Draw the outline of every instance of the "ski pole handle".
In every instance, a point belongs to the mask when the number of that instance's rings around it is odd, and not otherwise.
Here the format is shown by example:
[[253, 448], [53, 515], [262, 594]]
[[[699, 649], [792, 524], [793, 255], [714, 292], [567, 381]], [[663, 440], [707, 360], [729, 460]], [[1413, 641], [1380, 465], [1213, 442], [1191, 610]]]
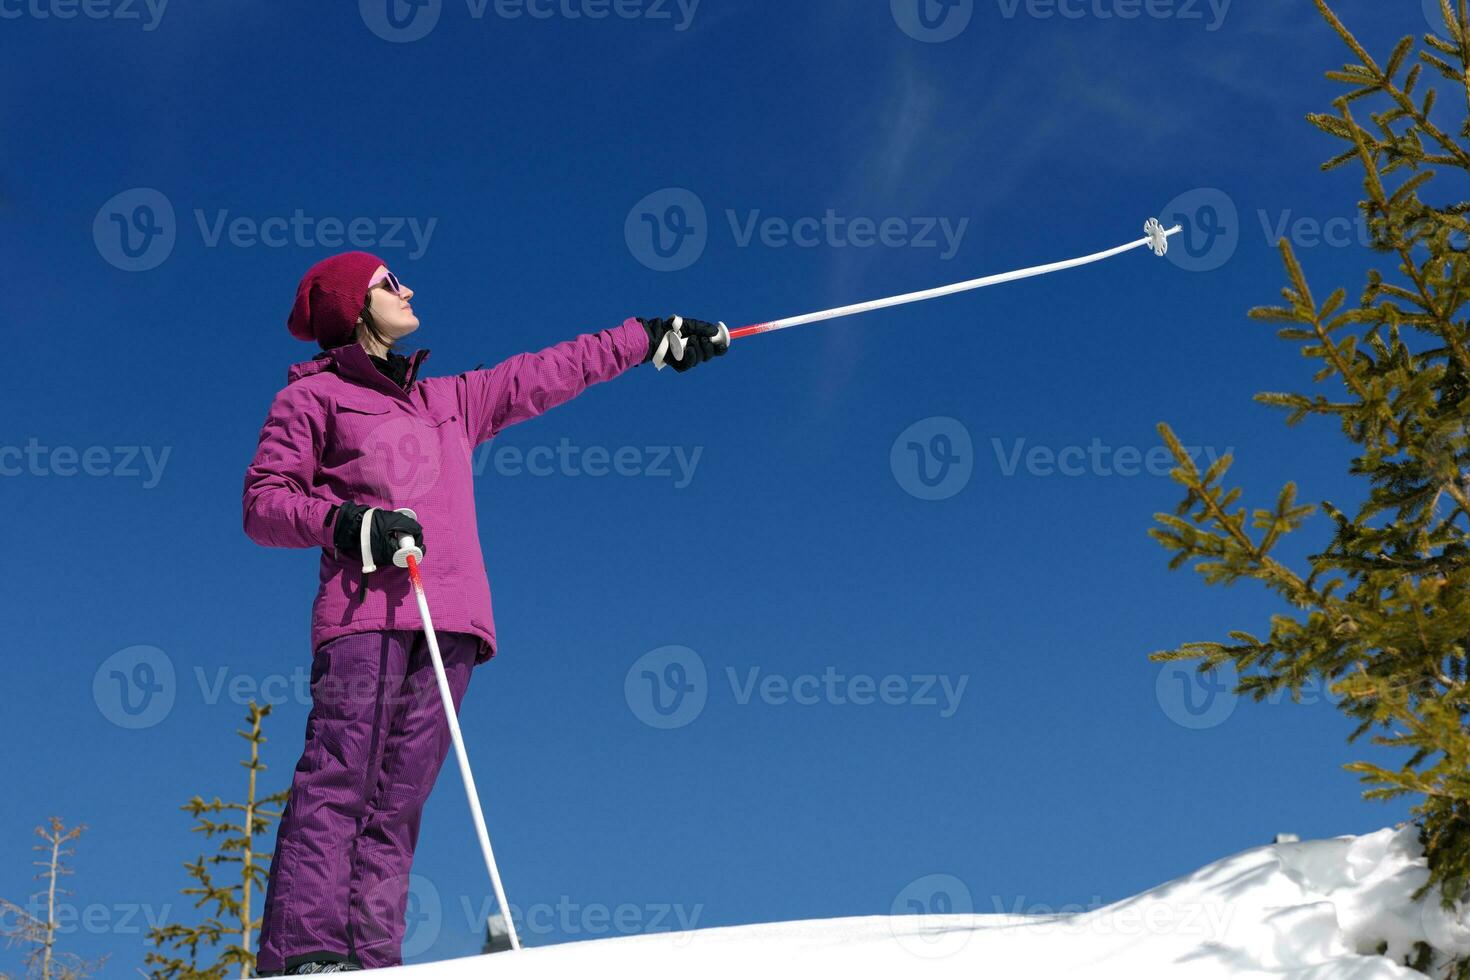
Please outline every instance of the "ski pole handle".
[[[398, 541], [399, 546], [393, 557], [393, 563], [399, 568], [407, 568], [409, 556], [412, 556], [416, 563], [422, 563], [424, 556], [422, 549], [418, 547], [413, 534], [404, 533], [399, 536]], [[404, 515], [417, 521], [417, 514], [410, 508], [399, 508], [396, 512]]]
[[[656, 367], [660, 369], [669, 361], [682, 361], [690, 339], [683, 334], [683, 317], [676, 315], [673, 319], [672, 327], [665, 336], [668, 352], [662, 357], [655, 356]], [[715, 345], [728, 348], [732, 338], [731, 330], [722, 322], [718, 324], [719, 332], [712, 340]]]

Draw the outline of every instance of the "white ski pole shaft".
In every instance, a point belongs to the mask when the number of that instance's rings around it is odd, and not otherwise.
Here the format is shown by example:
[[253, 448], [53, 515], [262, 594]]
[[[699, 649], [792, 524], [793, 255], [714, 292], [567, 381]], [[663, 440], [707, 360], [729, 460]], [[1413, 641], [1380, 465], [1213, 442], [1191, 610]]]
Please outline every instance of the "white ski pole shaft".
[[411, 535], [404, 535], [399, 538], [400, 547], [394, 558], [394, 563], [409, 569], [447, 720], [484, 861], [492, 882], [496, 898], [504, 918], [509, 940], [513, 951], [521, 948], [494, 855], [463, 739], [419, 571], [418, 560], [423, 556]]
[[1138, 240], [1090, 255], [990, 276], [927, 290], [894, 296], [764, 323], [755, 324], [728, 331], [731, 339], [774, 331], [900, 305], [914, 303], [1021, 279], [1042, 275], [1100, 261], [1146, 245], [1151, 247], [1156, 255], [1164, 255], [1167, 250], [1167, 237], [1182, 231], [1179, 225], [1165, 230], [1156, 219], [1150, 219], [1145, 225], [1146, 235]]

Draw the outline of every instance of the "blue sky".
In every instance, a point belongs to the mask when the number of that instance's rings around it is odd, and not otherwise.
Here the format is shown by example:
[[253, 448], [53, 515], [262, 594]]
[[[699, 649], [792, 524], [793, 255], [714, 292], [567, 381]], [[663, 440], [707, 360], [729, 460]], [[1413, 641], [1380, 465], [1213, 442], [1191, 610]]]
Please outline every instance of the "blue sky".
[[[1376, 750], [1343, 745], [1350, 726], [1330, 704], [1236, 704], [1163, 674], [1149, 652], [1262, 624], [1278, 607], [1252, 588], [1207, 589], [1145, 535], [1179, 494], [1148, 460], [1162, 419], [1203, 454], [1235, 451], [1233, 477], [1260, 503], [1293, 478], [1307, 500], [1354, 500], [1346, 446], [1311, 424], [1291, 433], [1252, 393], [1303, 387], [1308, 365], [1244, 311], [1276, 299], [1283, 278], [1271, 228], [1291, 234], [1318, 294], [1362, 283], [1355, 172], [1318, 172], [1338, 147], [1303, 121], [1338, 92], [1321, 74], [1346, 54], [1309, 5], [976, 0], [921, 21], [913, 4], [462, 0], [388, 12], [385, 3], [145, 3], [0, 0], [0, 194], [11, 327], [0, 489], [22, 557], [9, 578], [6, 801], [0, 808], [0, 897], [27, 900], [33, 828], [52, 813], [90, 828], [77, 846], [63, 949], [110, 959], [107, 977], [141, 965], [147, 921], [195, 921], [178, 892], [200, 843], [179, 803], [242, 792], [240, 724], [250, 695], [271, 699], [268, 787], [284, 788], [302, 746], [316, 554], [257, 548], [239, 527], [242, 475], [287, 366], [314, 353], [283, 328], [297, 279], [310, 263], [357, 240], [416, 288], [427, 374], [452, 374], [641, 315], [681, 314], [745, 324], [1091, 252], [1136, 238], [1150, 215], [1189, 225], [1165, 260], [1141, 251], [1057, 276], [740, 342], [724, 361], [684, 376], [643, 367], [483, 446], [476, 493], [502, 651], [473, 677], [462, 718], [507, 888], [538, 945], [669, 928], [890, 912], [918, 893], [933, 907], [1036, 911], [1115, 900], [1285, 831], [1316, 837], [1365, 832], [1405, 818], [1407, 804], [1367, 804], [1341, 764]], [[488, 889], [452, 761], [427, 806], [417, 859], [410, 961], [471, 954]], [[1337, 8], [1375, 53], [1427, 25], [1416, 5], [1344, 0]], [[670, 728], [642, 684], [676, 660], [703, 700]], [[142, 661], [165, 691], [143, 714], [111, 679]], [[1319, 519], [1290, 548], [1299, 557], [1327, 539]], [[597, 468], [621, 450], [624, 475]]]

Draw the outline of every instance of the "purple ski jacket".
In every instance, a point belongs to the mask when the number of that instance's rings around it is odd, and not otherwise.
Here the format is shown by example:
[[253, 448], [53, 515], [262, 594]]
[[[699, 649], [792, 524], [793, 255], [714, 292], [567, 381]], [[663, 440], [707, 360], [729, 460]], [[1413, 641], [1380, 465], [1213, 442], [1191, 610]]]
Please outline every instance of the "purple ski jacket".
[[472, 450], [512, 424], [534, 417], [644, 361], [649, 349], [644, 327], [631, 317], [618, 327], [581, 336], [535, 353], [519, 354], [491, 368], [443, 377], [415, 379], [428, 349], [412, 354], [404, 392], [382, 374], [356, 342], [333, 349], [289, 368], [287, 386], [275, 396], [245, 477], [243, 500], [244, 531], [254, 541], [265, 546], [323, 548], [311, 624], [311, 649], [344, 634], [377, 630], [423, 629], [407, 571], [389, 564], [363, 579], [361, 560], [336, 555], [328, 512], [344, 500], [386, 509], [413, 508], [424, 530], [427, 548], [421, 571], [436, 630], [474, 634], [481, 640], [476, 663], [487, 661], [497, 652], [490, 591], [480, 544], [473, 491]]

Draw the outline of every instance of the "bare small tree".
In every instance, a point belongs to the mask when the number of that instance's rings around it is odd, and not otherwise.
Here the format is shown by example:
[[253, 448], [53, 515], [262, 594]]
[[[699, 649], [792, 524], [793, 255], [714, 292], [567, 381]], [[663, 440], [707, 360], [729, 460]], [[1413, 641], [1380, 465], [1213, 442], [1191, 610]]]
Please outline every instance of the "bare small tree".
[[[60, 877], [74, 873], [63, 864], [63, 859], [73, 854], [75, 850], [66, 846], [80, 837], [87, 826], [79, 825], [68, 830], [60, 817], [52, 816], [48, 826], [36, 826], [35, 833], [43, 840], [32, 848], [44, 852], [46, 858], [32, 862], [43, 870], [34, 877], [47, 881], [46, 890], [33, 894], [31, 906], [24, 907], [0, 898], [0, 910], [5, 920], [0, 922], [0, 935], [5, 938], [7, 947], [30, 946], [25, 958], [26, 976], [43, 980], [78, 980], [93, 975], [106, 962], [106, 955], [94, 961], [87, 961], [74, 954], [58, 951], [56, 939], [58, 930], [57, 901], [59, 896], [71, 893], [59, 885]], [[41, 895], [45, 895], [45, 916], [40, 916], [37, 912]], [[6, 974], [0, 973], [0, 980], [10, 980]]]

